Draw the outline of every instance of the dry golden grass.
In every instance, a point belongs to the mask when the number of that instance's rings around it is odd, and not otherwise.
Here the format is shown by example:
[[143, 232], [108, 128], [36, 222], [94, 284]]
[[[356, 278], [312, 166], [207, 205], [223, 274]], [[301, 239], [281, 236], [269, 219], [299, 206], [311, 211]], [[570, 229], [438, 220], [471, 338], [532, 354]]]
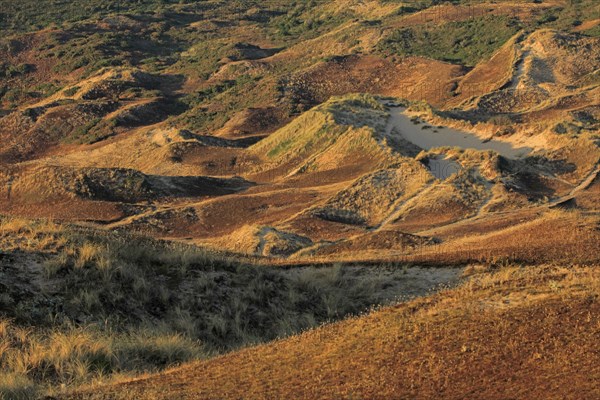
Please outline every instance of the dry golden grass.
[[596, 350], [600, 325], [598, 296], [600, 292], [600, 270], [596, 268], [543, 266], [525, 268], [513, 265], [493, 272], [484, 266], [473, 266], [469, 271], [471, 277], [457, 288], [445, 290], [436, 295], [314, 330], [289, 339], [249, 349], [140, 380], [78, 393], [64, 398], [91, 399], [170, 399], [231, 398], [260, 399], [309, 398], [331, 399], [346, 398], [388, 399], [403, 398], [419, 399], [434, 398], [454, 399], [473, 398], [497, 399], [514, 398], [552, 398], [593, 399], [600, 395], [596, 382], [600, 377], [599, 358]]
[[[454, 280], [458, 272], [447, 269], [434, 276], [410, 275], [406, 270], [392, 266], [379, 268], [363, 268], [353, 267], [284, 269], [246, 264], [192, 245], [155, 240], [120, 232], [107, 232], [79, 226], [6, 218], [1, 220], [0, 259], [0, 398], [31, 398], [33, 391], [42, 394], [63, 393], [80, 385], [109, 380], [120, 374], [134, 375], [159, 370], [182, 362], [222, 353], [291, 335], [327, 322], [358, 314], [377, 304], [389, 304], [407, 293], [422, 294], [439, 283]], [[257, 232], [266, 252], [281, 253], [303, 239], [264, 227]]]
[[[532, 30], [539, 29], [550, 7], [568, 7], [566, 0], [525, 1], [441, 6], [409, 11], [412, 5], [374, 0], [341, 0], [294, 11], [285, 33], [269, 23], [287, 19], [276, 10], [262, 27], [253, 23], [263, 19], [261, 6], [253, 7], [240, 24], [237, 15], [210, 18], [212, 7], [202, 7], [202, 20], [188, 25], [187, 17], [167, 30], [144, 35], [175, 43], [158, 80], [181, 73], [184, 87], [165, 81], [167, 88], [100, 95], [114, 105], [98, 111], [88, 129], [63, 132], [58, 120], [78, 128], [84, 121], [70, 121], [76, 107], [88, 105], [84, 95], [118, 79], [140, 90], [142, 70], [123, 68], [65, 73], [56, 83], [57, 94], [10, 104], [0, 130], [0, 158], [16, 164], [0, 177], [0, 209], [9, 214], [106, 223], [108, 232], [0, 216], [0, 311], [15, 320], [0, 320], [0, 398], [30, 398], [47, 385], [77, 385], [116, 371], [154, 370], [166, 357], [178, 361], [194, 358], [197, 350], [180, 332], [228, 349], [282, 336], [364, 308], [390, 281], [371, 283], [364, 277], [348, 280], [335, 268], [310, 272], [286, 286], [281, 274], [209, 256], [198, 248], [136, 237], [120, 230], [207, 243], [221, 249], [246, 250], [253, 262], [261, 255], [287, 256], [306, 246], [322, 246], [321, 261], [369, 259], [448, 265], [478, 262], [467, 269], [470, 279], [458, 288], [277, 342], [194, 365], [164, 375], [80, 396], [116, 398], [416, 398], [599, 397], [591, 382], [599, 376], [594, 345], [598, 338], [598, 273], [592, 268], [533, 267], [528, 270], [511, 265], [552, 263], [597, 265], [600, 261], [600, 225], [595, 191], [580, 193], [586, 211], [551, 211], [537, 200], [537, 189], [512, 195], [498, 170], [490, 169], [485, 183], [452, 179], [429, 190], [416, 176], [426, 169], [380, 136], [387, 122], [384, 107], [368, 94], [328, 100], [331, 96], [360, 92], [418, 100], [430, 123], [460, 126], [487, 135], [501, 131], [509, 142], [535, 146], [547, 158], [528, 166], [542, 175], [552, 175], [564, 185], [543, 187], [556, 198], [582, 180], [597, 163], [596, 39], [540, 32], [529, 35], [528, 51], [517, 36], [470, 72], [462, 66], [420, 57], [383, 58], [373, 53], [392, 28], [462, 21], [486, 14], [514, 16]], [[166, 198], [130, 193], [141, 174], [127, 175], [127, 181], [97, 178], [106, 193], [88, 187], [82, 168], [127, 168], [160, 178], [160, 188], [171, 186], [168, 176], [241, 175], [258, 184], [244, 193], [211, 200], [198, 193], [179, 198], [174, 185]], [[52, 82], [55, 55], [78, 45], [80, 23], [72, 27], [52, 28], [52, 43], [42, 33], [16, 37], [2, 53], [31, 70], [30, 84]], [[249, 134], [272, 134], [249, 149], [213, 147], [183, 131], [214, 132], [236, 113], [241, 117], [224, 126], [224, 132], [251, 127]], [[204, 63], [220, 50], [204, 45], [223, 34], [223, 45], [246, 42], [273, 49], [277, 55], [254, 60], [225, 55], [209, 68]], [[156, 96], [172, 97], [183, 107], [163, 125], [126, 126], [112, 131], [109, 123], [163, 110]], [[364, 224], [318, 220], [310, 212], [323, 205], [360, 214]], [[539, 101], [507, 91], [504, 95], [485, 96], [518, 81], [540, 86], [551, 95]], [[171, 324], [174, 331], [127, 337], [125, 327], [142, 314], [145, 324]], [[519, 75], [529, 50], [552, 76]], [[156, 17], [167, 21], [194, 8], [192, 4], [168, 5]], [[99, 39], [94, 26], [110, 30], [110, 22], [94, 20], [85, 25], [94, 41]], [[559, 135], [549, 128], [575, 119], [579, 125]], [[117, 336], [107, 322], [111, 318], [127, 321]], [[520, 221], [512, 213], [530, 209], [539, 215]], [[324, 103], [277, 130], [284, 121], [318, 103]], [[140, 48], [140, 63], [150, 70], [155, 62]], [[89, 323], [105, 327], [102, 335], [91, 329], [68, 326]], [[179, 44], [198, 37], [178, 61]], [[162, 25], [144, 16], [135, 25]], [[50, 108], [24, 110], [33, 101]], [[111, 64], [130, 65], [115, 53]], [[19, 78], [24, 93], [33, 88]], [[391, 176], [377, 179], [383, 167]], [[453, 111], [437, 114], [431, 106]], [[278, 104], [270, 117], [262, 112]], [[88, 145], [65, 144], [74, 140]]]
[[597, 264], [600, 260], [600, 233], [598, 229], [600, 221], [597, 215], [584, 213], [576, 210], [555, 209], [542, 212], [536, 219], [486, 233], [480, 233], [475, 230], [470, 231], [468, 236], [450, 241], [431, 251], [423, 249], [421, 253], [415, 256], [415, 260], [430, 258], [433, 262], [442, 263], [461, 263], [477, 261], [486, 262], [522, 262], [530, 264], [538, 264], [551, 262], [556, 263]]
[[0, 320], [0, 364], [2, 368], [0, 375], [0, 399], [30, 399], [41, 393], [51, 393], [63, 390], [66, 385], [70, 386], [90, 382], [109, 382], [121, 373], [130, 373], [135, 369], [143, 370], [156, 369], [161, 364], [171, 364], [178, 361], [196, 359], [202, 355], [202, 349], [196, 342], [178, 334], [161, 333], [157, 330], [149, 330], [133, 334], [106, 332], [93, 328], [73, 328], [66, 330], [47, 331], [20, 327], [6, 320]]
[[497, 265], [504, 265], [516, 262], [531, 265], [550, 263], [593, 265], [600, 263], [600, 220], [597, 214], [580, 210], [550, 209], [543, 207], [469, 219], [438, 228], [419, 231], [415, 233], [420, 240], [408, 245], [389, 239], [405, 235], [395, 226], [386, 227], [385, 236], [372, 231], [329, 246], [324, 245], [312, 252], [304, 251], [295, 258], [286, 260], [271, 260], [275, 264], [288, 265], [308, 263], [319, 264], [330, 264], [334, 262], [363, 263], [383, 263], [387, 262], [437, 266], [446, 266], [451, 265], [462, 266], [473, 262]]

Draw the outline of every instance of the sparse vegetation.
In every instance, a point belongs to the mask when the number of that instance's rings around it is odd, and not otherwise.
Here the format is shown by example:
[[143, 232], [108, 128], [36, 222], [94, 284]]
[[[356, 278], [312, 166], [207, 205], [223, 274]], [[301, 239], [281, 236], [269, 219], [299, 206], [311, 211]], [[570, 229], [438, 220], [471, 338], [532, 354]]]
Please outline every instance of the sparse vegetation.
[[504, 126], [509, 126], [514, 124], [514, 123], [510, 116], [506, 115], [495, 115], [489, 119], [489, 122], [495, 125]]

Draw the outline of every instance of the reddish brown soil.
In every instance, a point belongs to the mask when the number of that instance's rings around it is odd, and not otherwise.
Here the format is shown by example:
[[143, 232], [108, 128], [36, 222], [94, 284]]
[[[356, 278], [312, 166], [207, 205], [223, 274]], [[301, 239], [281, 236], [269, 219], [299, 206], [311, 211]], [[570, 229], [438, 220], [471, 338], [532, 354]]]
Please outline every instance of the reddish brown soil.
[[434, 60], [417, 57], [409, 57], [396, 64], [389, 60], [372, 55], [361, 56], [357, 55], [337, 58], [320, 64], [295, 78], [291, 83], [295, 90], [302, 92], [302, 97], [308, 102], [322, 102], [335, 95], [366, 92], [388, 96], [402, 97], [412, 100], [424, 100], [438, 107], [451, 97], [451, 90], [454, 80], [464, 74], [463, 69], [459, 66]]

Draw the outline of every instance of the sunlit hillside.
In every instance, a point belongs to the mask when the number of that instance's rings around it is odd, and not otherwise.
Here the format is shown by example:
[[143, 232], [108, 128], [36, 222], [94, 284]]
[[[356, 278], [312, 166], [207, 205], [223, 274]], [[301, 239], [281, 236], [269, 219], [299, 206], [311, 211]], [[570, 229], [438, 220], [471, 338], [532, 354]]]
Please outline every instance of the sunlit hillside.
[[210, 0], [62, 1], [0, 0], [0, 399], [72, 398], [117, 399], [427, 398], [431, 399], [596, 398], [595, 317], [600, 246], [600, 6], [596, 0]]

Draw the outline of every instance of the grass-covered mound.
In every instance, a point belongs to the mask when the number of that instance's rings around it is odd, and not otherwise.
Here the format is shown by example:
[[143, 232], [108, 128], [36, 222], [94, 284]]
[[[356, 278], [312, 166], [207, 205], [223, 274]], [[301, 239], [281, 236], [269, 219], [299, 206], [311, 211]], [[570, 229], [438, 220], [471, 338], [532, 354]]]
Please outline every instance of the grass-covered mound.
[[291, 270], [245, 265], [222, 256], [211, 255], [196, 247], [152, 240], [134, 236], [59, 225], [52, 222], [2, 219], [0, 225], [0, 349], [0, 398], [29, 398], [33, 393], [62, 385], [77, 385], [118, 374], [130, 374], [155, 370], [178, 363], [290, 335], [326, 322], [364, 311], [375, 305], [392, 301], [399, 293], [387, 290], [395, 279], [402, 279], [403, 271], [395, 268], [387, 274], [366, 274], [359, 270], [341, 267], [329, 268], [305, 268]]
[[385, 129], [388, 115], [383, 105], [372, 95], [354, 94], [340, 97], [335, 97], [305, 113], [290, 123], [251, 147], [250, 151], [264, 159], [263, 168], [281, 168], [282, 172], [299, 173], [334, 170], [349, 166], [367, 165], [371, 167], [380, 167], [397, 162], [399, 158], [385, 142]]

